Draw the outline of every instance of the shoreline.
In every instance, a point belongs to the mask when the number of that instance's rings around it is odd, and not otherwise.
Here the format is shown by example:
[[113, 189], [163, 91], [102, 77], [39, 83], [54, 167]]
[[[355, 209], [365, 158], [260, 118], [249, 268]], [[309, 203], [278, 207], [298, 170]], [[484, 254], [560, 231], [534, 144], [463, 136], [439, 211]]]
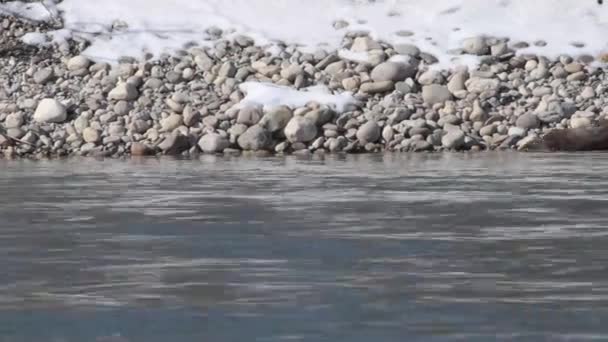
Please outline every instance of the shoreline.
[[[19, 40], [25, 33], [48, 30], [48, 25], [29, 22], [14, 17], [0, 16], [2, 42], [10, 43], [0, 60], [0, 153], [6, 157], [35, 159], [76, 156], [114, 157], [152, 155], [194, 156], [204, 153], [293, 154], [523, 150], [553, 129], [580, 129], [596, 126], [608, 115], [608, 101], [605, 96], [608, 81], [603, 69], [590, 66], [592, 56], [562, 56], [556, 60], [530, 55], [516, 55], [517, 44], [490, 37], [473, 37], [465, 42], [460, 53], [479, 56], [481, 64], [475, 69], [456, 67], [452, 70], [435, 70], [434, 57], [412, 45], [393, 46], [360, 34], [347, 33], [340, 49], [330, 52], [303, 53], [288, 45], [272, 53], [254, 44], [252, 39], [242, 35], [226, 41], [218, 30], [213, 49], [191, 46], [180, 54], [149, 61], [124, 60], [115, 66], [94, 62], [79, 54], [86, 44], [70, 40], [69, 45], [29, 46]], [[311, 98], [322, 98], [325, 103], [313, 102]]]

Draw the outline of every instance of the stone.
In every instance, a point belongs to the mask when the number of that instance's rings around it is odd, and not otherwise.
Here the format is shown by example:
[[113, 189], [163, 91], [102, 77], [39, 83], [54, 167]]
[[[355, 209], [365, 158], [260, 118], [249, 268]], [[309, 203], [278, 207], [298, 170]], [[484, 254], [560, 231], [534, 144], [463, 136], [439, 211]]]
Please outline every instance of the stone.
[[168, 135], [157, 147], [165, 154], [170, 155], [178, 155], [190, 148], [190, 141], [188, 137], [176, 131], [176, 132]]
[[216, 133], [209, 133], [205, 135], [198, 141], [198, 145], [203, 152], [208, 153], [217, 153], [221, 152], [226, 148], [230, 146], [228, 139]]
[[22, 126], [24, 122], [24, 120], [23, 115], [15, 113], [11, 114], [9, 114], [6, 118], [4, 122], [4, 127], [7, 129], [14, 128], [18, 128]]
[[227, 61], [221, 66], [218, 72], [218, 76], [221, 77], [230, 78], [234, 77], [237, 71], [237, 69], [233, 62], [229, 61]]
[[478, 36], [465, 39], [462, 44], [462, 48], [466, 53], [480, 56], [482, 55], [486, 55], [490, 53], [490, 47], [488, 43], [486, 38], [482, 36]]
[[289, 107], [285, 106], [281, 106], [273, 109], [264, 115], [260, 121], [260, 125], [269, 131], [269, 132], [274, 133], [283, 130], [287, 125], [293, 116], [293, 111]]
[[369, 121], [358, 128], [356, 134], [357, 140], [362, 144], [373, 143], [377, 142], [381, 136], [381, 129], [375, 121]]
[[394, 88], [394, 82], [392, 81], [381, 81], [379, 82], [367, 82], [362, 84], [359, 89], [362, 93], [372, 94], [385, 93], [393, 90]]
[[388, 125], [384, 127], [382, 131], [382, 138], [383, 138], [385, 143], [386, 143], [390, 142], [393, 138], [395, 133], [392, 127]]
[[108, 97], [111, 100], [121, 100], [130, 101], [134, 100], [138, 98], [139, 94], [136, 88], [133, 84], [125, 82], [121, 82], [113, 89], [109, 92]]
[[317, 128], [314, 122], [307, 118], [299, 116], [295, 116], [289, 121], [284, 130], [285, 137], [292, 143], [302, 142], [303, 143], [312, 141], [317, 135]]
[[317, 126], [321, 126], [329, 122], [333, 119], [335, 115], [334, 111], [328, 108], [321, 108], [323, 109], [319, 109], [313, 110], [305, 114], [304, 117], [309, 119]]
[[470, 77], [465, 83], [466, 89], [470, 92], [478, 93], [482, 93], [486, 91], [497, 91], [500, 84], [500, 81], [496, 79], [476, 77]]
[[465, 83], [467, 80], [469, 76], [467, 72], [461, 72], [463, 71], [453, 74], [449, 81], [447, 86], [449, 91], [453, 94], [455, 95], [459, 92], [466, 89], [465, 87]]
[[555, 129], [550, 131], [535, 142], [529, 145], [528, 150], [572, 151], [581, 151], [608, 150], [608, 126], [602, 126], [598, 127], [584, 127], [565, 129]]
[[242, 134], [238, 137], [237, 142], [241, 149], [254, 151], [263, 150], [267, 149], [270, 145], [271, 141], [271, 137], [269, 132], [259, 125], [255, 125], [250, 127]]
[[409, 77], [413, 77], [417, 71], [417, 65], [398, 62], [385, 62], [376, 66], [372, 71], [370, 75], [372, 80], [376, 82], [391, 81], [395, 82], [402, 81]]
[[83, 139], [86, 143], [95, 143], [99, 142], [101, 138], [101, 134], [98, 130], [91, 127], [87, 127], [82, 131], [82, 135]]
[[33, 78], [34, 82], [38, 84], [44, 84], [48, 82], [54, 78], [54, 72], [52, 68], [48, 67], [47, 68], [43, 68], [39, 70], [34, 73]]
[[86, 69], [90, 66], [91, 62], [87, 57], [81, 55], [70, 58], [67, 63], [67, 69], [70, 71], [76, 71], [84, 69]]
[[351, 51], [356, 52], [366, 52], [371, 50], [382, 49], [382, 46], [371, 38], [367, 36], [362, 36], [364, 37], [357, 37], [355, 38], [351, 47]]
[[533, 113], [527, 113], [518, 117], [516, 121], [516, 126], [523, 129], [534, 129], [539, 127], [540, 125], [540, 121], [537, 116]]
[[421, 51], [416, 45], [410, 44], [395, 44], [394, 47], [395, 51], [399, 54], [404, 55], [408, 55], [413, 57], [417, 57], [420, 56]]
[[169, 132], [174, 130], [183, 124], [183, 118], [181, 115], [173, 113], [164, 119], [163, 118], [160, 122], [161, 126], [161, 131], [165, 132]]
[[35, 112], [33, 117], [36, 122], [45, 123], [60, 123], [64, 122], [67, 118], [67, 111], [65, 106], [60, 102], [54, 99], [47, 98], [40, 101]]
[[422, 87], [422, 97], [425, 103], [432, 105], [442, 103], [452, 99], [452, 95], [446, 86], [435, 84], [430, 85]]
[[444, 135], [441, 140], [442, 146], [447, 149], [452, 149], [457, 150], [464, 146], [465, 142], [465, 137], [466, 137], [465, 133], [460, 130], [451, 130]]
[[263, 116], [261, 108], [256, 106], [248, 106], [239, 110], [237, 118], [237, 123], [243, 124], [249, 126], [257, 124]]
[[577, 118], [572, 118], [570, 121], [570, 127], [573, 128], [581, 128], [590, 127], [592, 124], [591, 120], [589, 118], [583, 117], [575, 117]]
[[522, 137], [526, 135], [526, 129], [519, 127], [510, 127], [507, 134], [509, 137], [514, 136], [518, 137]]

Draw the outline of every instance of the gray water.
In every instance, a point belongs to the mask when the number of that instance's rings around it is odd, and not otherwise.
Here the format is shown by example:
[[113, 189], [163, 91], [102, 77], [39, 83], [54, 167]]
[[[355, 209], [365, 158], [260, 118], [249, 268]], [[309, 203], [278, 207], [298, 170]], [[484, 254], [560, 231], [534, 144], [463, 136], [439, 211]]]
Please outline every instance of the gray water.
[[206, 157], [193, 161], [147, 159], [126, 161], [81, 159], [66, 161], [0, 161], [0, 341], [362, 341], [575, 341], [608, 339], [608, 168], [608, 154], [497, 154], [378, 155], [300, 159], [291, 157], [266, 159]]

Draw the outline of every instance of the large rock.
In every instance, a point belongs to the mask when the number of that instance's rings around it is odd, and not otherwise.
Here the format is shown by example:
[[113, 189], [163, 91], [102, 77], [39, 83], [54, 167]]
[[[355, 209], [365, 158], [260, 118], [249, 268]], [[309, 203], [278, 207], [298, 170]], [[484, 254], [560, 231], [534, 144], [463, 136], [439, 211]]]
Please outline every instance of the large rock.
[[177, 155], [190, 148], [190, 141], [188, 137], [176, 131], [175, 133], [171, 134], [164, 139], [158, 146], [165, 154], [170, 155]]
[[87, 143], [95, 143], [99, 142], [101, 138], [101, 134], [100, 133], [97, 129], [91, 127], [87, 127], [83, 130], [82, 134], [83, 140]]
[[262, 112], [261, 108], [254, 106], [248, 106], [239, 110], [237, 118], [237, 123], [242, 124], [246, 124], [244, 125], [250, 126], [254, 125], [258, 123], [262, 117]]
[[137, 88], [133, 84], [125, 82], [121, 82], [113, 89], [109, 92], [108, 96], [110, 100], [122, 100], [131, 101], [137, 99], [139, 95]]
[[534, 129], [539, 127], [540, 125], [540, 121], [536, 115], [532, 113], [528, 113], [521, 115], [516, 121], [516, 126], [523, 129]]
[[40, 101], [35, 112], [33, 117], [36, 122], [45, 123], [59, 123], [64, 122], [67, 118], [67, 111], [64, 105], [58, 101], [54, 99], [47, 98]]
[[406, 63], [400, 62], [390, 62], [385, 62], [378, 65], [373, 69], [370, 75], [373, 81], [378, 82], [387, 81], [391, 81], [395, 82], [402, 81], [409, 77], [413, 77], [417, 71], [417, 65], [413, 64]]
[[265, 128], [272, 133], [278, 132], [284, 129], [292, 118], [293, 114], [292, 110], [289, 107], [283, 106], [274, 109], [265, 114], [261, 120], [260, 125]]
[[317, 128], [314, 122], [310, 119], [303, 117], [297, 116], [292, 118], [284, 129], [284, 133], [286, 137], [291, 143], [295, 143], [299, 142], [303, 143], [311, 141], [316, 137], [317, 133]]
[[237, 141], [239, 146], [244, 150], [250, 150], [254, 151], [267, 149], [270, 145], [271, 141], [271, 137], [269, 132], [259, 125], [255, 125], [250, 127], [242, 134], [238, 137]]
[[222, 152], [225, 148], [229, 147], [230, 143], [227, 138], [224, 137], [219, 134], [215, 133], [210, 133], [205, 135], [199, 140], [198, 145], [203, 152], [208, 153], [217, 153]]
[[381, 136], [381, 129], [375, 121], [369, 121], [358, 128], [356, 135], [359, 142], [363, 145], [370, 143], [374, 143], [378, 141]]
[[451, 130], [444, 135], [441, 140], [442, 146], [447, 149], [459, 149], [464, 146], [465, 142], [465, 133], [460, 130]]
[[433, 85], [428, 85], [423, 87], [422, 92], [422, 97], [425, 103], [432, 105], [439, 103], [443, 103], [447, 101], [452, 99], [452, 95], [446, 86], [435, 84], [431, 84]]

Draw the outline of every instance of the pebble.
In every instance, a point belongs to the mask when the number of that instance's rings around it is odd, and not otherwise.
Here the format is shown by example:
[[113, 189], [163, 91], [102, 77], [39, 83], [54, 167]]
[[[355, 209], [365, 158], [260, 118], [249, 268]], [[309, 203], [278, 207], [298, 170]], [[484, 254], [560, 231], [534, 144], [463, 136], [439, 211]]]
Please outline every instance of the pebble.
[[417, 71], [417, 67], [413, 65], [399, 62], [385, 62], [378, 65], [372, 70], [371, 75], [371, 79], [376, 82], [391, 81], [396, 82], [405, 80], [406, 78], [414, 76]]
[[311, 141], [316, 138], [318, 130], [314, 122], [308, 118], [299, 116], [295, 116], [289, 121], [284, 130], [285, 136], [289, 142], [294, 143], [303, 143]]
[[240, 148], [246, 151], [249, 150], [254, 151], [263, 150], [267, 149], [270, 145], [271, 141], [271, 137], [269, 132], [259, 125], [255, 125], [248, 128], [244, 133], [239, 136], [237, 141]]
[[436, 104], [443, 103], [451, 99], [452, 99], [452, 95], [447, 86], [440, 85], [436, 84], [428, 85], [422, 88], [422, 98], [425, 103], [432, 105]]
[[139, 94], [136, 88], [133, 84], [125, 82], [121, 82], [113, 89], [109, 92], [108, 97], [111, 100], [119, 100], [132, 101], [138, 98]]
[[203, 152], [208, 153], [218, 153], [222, 151], [230, 146], [230, 142], [224, 137], [219, 134], [215, 133], [208, 133], [201, 138], [198, 142], [198, 145]]
[[33, 118], [36, 122], [45, 123], [60, 123], [64, 122], [67, 118], [67, 111], [65, 106], [60, 102], [55, 99], [47, 98], [40, 101], [38, 105], [34, 114]]
[[360, 143], [364, 145], [368, 143], [374, 143], [378, 141], [381, 136], [381, 130], [377, 123], [373, 121], [369, 121], [364, 124], [357, 130], [356, 135], [357, 139]]

